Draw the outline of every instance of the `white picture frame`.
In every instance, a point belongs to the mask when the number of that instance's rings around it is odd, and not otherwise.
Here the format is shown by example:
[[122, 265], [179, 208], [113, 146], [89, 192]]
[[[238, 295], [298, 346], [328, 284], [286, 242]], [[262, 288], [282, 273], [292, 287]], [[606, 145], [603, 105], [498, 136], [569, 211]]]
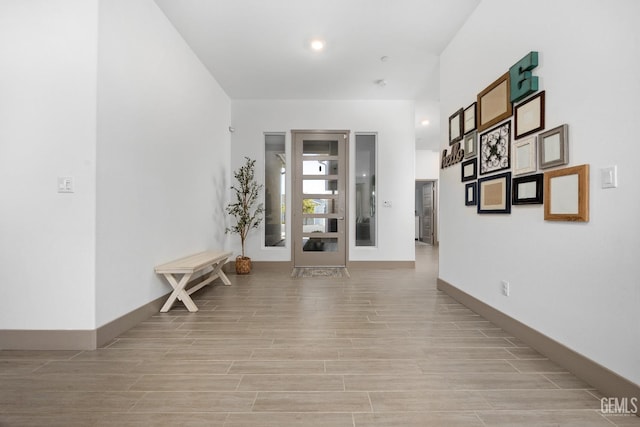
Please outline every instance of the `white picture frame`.
[[530, 136], [513, 142], [512, 152], [513, 158], [513, 170], [514, 176], [522, 175], [537, 172], [537, 136]]

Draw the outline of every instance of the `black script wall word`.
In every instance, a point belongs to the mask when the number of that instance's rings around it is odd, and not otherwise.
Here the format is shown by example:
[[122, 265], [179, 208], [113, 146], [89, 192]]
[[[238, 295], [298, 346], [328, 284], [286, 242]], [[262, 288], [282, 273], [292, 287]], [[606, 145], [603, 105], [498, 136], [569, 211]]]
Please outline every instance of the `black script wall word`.
[[455, 143], [455, 144], [451, 146], [451, 153], [447, 156], [447, 149], [443, 150], [442, 154], [441, 169], [452, 166], [462, 161], [464, 157], [464, 149], [459, 148], [461, 147], [460, 141]]

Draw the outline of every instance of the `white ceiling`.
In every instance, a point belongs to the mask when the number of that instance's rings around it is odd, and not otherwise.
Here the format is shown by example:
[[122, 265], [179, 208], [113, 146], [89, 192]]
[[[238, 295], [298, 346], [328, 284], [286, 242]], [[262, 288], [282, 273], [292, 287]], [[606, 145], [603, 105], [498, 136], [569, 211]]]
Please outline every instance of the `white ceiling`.
[[[154, 0], [223, 88], [231, 99], [410, 99], [416, 101], [416, 149], [439, 149], [439, 55], [481, 0]], [[327, 42], [323, 52], [314, 52], [308, 47], [312, 38], [321, 38]], [[424, 118], [431, 122], [427, 128], [419, 124]], [[384, 86], [374, 83], [382, 78], [387, 82]]]

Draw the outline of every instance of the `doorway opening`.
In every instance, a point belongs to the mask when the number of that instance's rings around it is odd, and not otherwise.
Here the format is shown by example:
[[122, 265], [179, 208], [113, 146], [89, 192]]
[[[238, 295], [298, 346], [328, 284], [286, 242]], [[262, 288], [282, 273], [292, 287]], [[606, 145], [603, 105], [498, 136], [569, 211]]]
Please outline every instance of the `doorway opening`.
[[416, 180], [415, 185], [415, 241], [422, 242], [431, 245], [437, 245], [437, 180]]

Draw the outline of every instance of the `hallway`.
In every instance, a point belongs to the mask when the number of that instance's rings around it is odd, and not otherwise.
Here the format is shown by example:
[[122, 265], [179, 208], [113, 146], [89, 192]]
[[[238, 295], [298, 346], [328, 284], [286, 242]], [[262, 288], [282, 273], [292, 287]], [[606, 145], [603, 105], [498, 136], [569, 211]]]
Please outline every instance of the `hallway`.
[[212, 285], [194, 294], [200, 312], [190, 314], [179, 304], [168, 313], [158, 314], [96, 351], [0, 351], [0, 426], [106, 426], [188, 425], [193, 426], [403, 426], [465, 426], [550, 425], [602, 426], [638, 424], [638, 417], [605, 417], [600, 414], [599, 393], [530, 348], [436, 290], [437, 250], [430, 246], [416, 246], [416, 270], [351, 269], [351, 278], [290, 278], [287, 274], [255, 271], [251, 276], [230, 276], [233, 286]]

